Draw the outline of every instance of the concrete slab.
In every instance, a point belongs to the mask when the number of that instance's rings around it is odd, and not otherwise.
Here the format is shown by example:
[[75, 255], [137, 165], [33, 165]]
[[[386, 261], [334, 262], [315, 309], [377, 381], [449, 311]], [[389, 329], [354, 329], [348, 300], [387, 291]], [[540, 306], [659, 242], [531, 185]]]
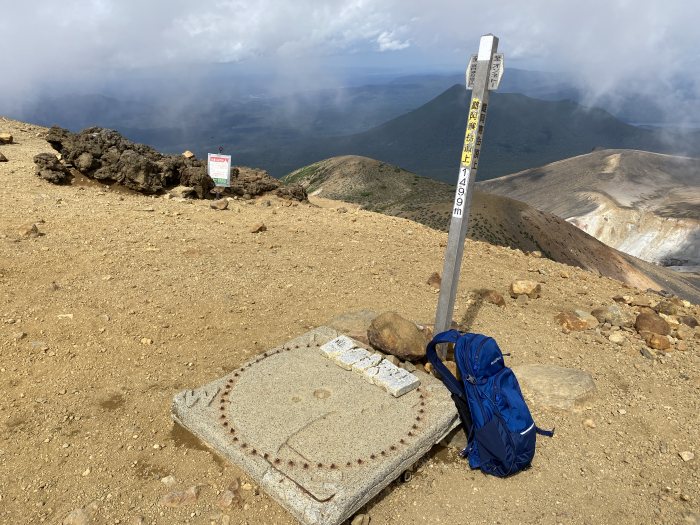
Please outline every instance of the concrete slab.
[[458, 417], [449, 393], [437, 379], [417, 371], [421, 386], [397, 398], [354, 371], [343, 369], [321, 352], [319, 347], [342, 334], [327, 327], [321, 327], [262, 354], [226, 376], [195, 390], [187, 390], [176, 395], [172, 407], [173, 418], [200, 438], [221, 455], [242, 467], [270, 495], [305, 525], [338, 525], [351, 516], [405, 470], [409, 468], [457, 425]]

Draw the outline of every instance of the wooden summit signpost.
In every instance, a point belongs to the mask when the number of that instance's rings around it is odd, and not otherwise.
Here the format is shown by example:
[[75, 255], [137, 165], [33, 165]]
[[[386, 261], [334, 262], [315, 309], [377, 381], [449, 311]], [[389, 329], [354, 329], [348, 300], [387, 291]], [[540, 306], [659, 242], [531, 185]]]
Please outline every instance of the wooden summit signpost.
[[[473, 91], [468, 110], [467, 124], [459, 171], [457, 186], [449, 231], [435, 324], [435, 334], [447, 330], [451, 327], [455, 299], [468, 224], [474, 182], [476, 178], [490, 91], [497, 89], [504, 71], [503, 55], [497, 53], [498, 38], [490, 34], [481, 37], [478, 54], [472, 56], [467, 71], [467, 87]], [[444, 360], [446, 351], [442, 344], [440, 354]]]

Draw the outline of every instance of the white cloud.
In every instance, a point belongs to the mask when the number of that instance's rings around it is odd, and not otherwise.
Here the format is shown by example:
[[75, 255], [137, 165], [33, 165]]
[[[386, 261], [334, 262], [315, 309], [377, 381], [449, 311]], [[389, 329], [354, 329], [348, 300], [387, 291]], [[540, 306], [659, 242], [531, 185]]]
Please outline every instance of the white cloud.
[[500, 37], [500, 47], [511, 63], [577, 75], [594, 96], [627, 86], [669, 97], [679, 77], [686, 80], [686, 90], [700, 91], [700, 69], [697, 57], [700, 35], [696, 27], [700, 14], [700, 2], [673, 0], [588, 0], [584, 3], [556, 0], [495, 0], [477, 5], [474, 1], [434, 0], [219, 0], [36, 0], [21, 2], [1, 0], [0, 33], [4, 41], [17, 43], [3, 57], [0, 92], [21, 94], [39, 84], [90, 74], [94, 77], [108, 75], [119, 69], [206, 62], [247, 61], [254, 64], [268, 58], [293, 69], [327, 57], [330, 62], [343, 55], [381, 54], [386, 64], [394, 55], [386, 51], [405, 50], [402, 60], [413, 57], [416, 69], [441, 64], [464, 69], [469, 55], [476, 51], [480, 34], [491, 32]]
[[410, 40], [402, 41], [394, 37], [394, 33], [390, 32], [384, 31], [377, 38], [377, 42], [379, 46], [379, 50], [380, 52], [401, 50], [410, 47]]

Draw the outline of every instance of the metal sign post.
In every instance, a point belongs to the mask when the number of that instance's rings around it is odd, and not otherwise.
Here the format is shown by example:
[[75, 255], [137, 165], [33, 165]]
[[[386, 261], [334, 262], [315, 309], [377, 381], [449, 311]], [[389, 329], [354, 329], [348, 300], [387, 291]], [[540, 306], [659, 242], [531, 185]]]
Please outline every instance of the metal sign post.
[[[497, 89], [503, 74], [504, 62], [502, 54], [497, 54], [498, 38], [489, 34], [481, 37], [478, 54], [472, 56], [467, 71], [467, 87], [472, 89], [472, 97], [469, 105], [466, 131], [449, 231], [435, 324], [435, 333], [448, 330], [451, 326], [457, 287], [460, 272], [474, 183], [476, 176], [490, 91]], [[445, 359], [446, 350], [443, 344], [438, 353]]]

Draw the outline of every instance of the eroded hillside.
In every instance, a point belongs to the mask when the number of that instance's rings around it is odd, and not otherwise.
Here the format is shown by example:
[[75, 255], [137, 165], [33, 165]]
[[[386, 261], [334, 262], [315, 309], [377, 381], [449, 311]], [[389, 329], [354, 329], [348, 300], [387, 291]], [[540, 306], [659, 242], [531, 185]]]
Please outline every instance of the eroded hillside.
[[[645, 262], [609, 247], [554, 214], [543, 212], [523, 202], [497, 195], [475, 190], [470, 217], [469, 237], [492, 244], [516, 248], [526, 252], [539, 251], [552, 260], [594, 271], [643, 289], [670, 290], [684, 297], [700, 300], [700, 289], [676, 273]], [[315, 195], [360, 204], [366, 209], [413, 220], [437, 229], [447, 231], [454, 197], [454, 187], [428, 178], [422, 177], [392, 165], [365, 157], [345, 156], [331, 158], [300, 169], [285, 177], [284, 181], [298, 183]]]
[[479, 183], [482, 190], [523, 201], [540, 210], [552, 213], [568, 221], [610, 246], [650, 262], [674, 266], [700, 266], [700, 160], [632, 150], [603, 150], [553, 163], [542, 167]]

